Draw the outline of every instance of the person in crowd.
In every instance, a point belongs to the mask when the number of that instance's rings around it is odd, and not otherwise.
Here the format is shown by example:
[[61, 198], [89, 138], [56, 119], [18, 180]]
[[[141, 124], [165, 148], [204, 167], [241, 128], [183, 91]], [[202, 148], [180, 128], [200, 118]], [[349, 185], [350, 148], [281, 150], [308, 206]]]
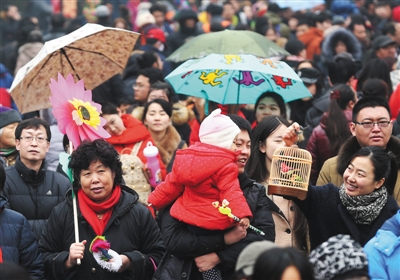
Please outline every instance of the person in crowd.
[[286, 107], [285, 103], [282, 97], [278, 94], [274, 92], [266, 92], [261, 94], [256, 101], [255, 105], [254, 110], [256, 121], [252, 126], [255, 127], [262, 119], [271, 115], [276, 116], [282, 116], [283, 118], [287, 118]]
[[380, 59], [387, 57], [395, 57], [396, 55], [396, 42], [392, 40], [389, 36], [385, 35], [380, 35], [375, 38], [372, 42], [373, 56], [374, 56]]
[[19, 113], [11, 108], [0, 106], [0, 161], [6, 166], [11, 166], [15, 164], [16, 159], [18, 155], [18, 151], [16, 148], [15, 134], [15, 130], [17, 126], [21, 121], [21, 117]]
[[251, 243], [244, 248], [240, 254], [237, 260], [235, 267], [235, 273], [232, 279], [244, 280], [251, 277], [253, 273], [255, 263], [260, 255], [265, 252], [278, 247], [276, 244], [271, 241], [267, 240], [257, 241]]
[[[72, 154], [69, 166], [73, 171], [74, 181], [73, 186], [77, 201], [79, 242], [75, 242], [73, 209], [72, 202], [72, 189], [67, 193], [66, 200], [56, 207], [52, 213], [40, 239], [39, 246], [44, 258], [45, 266], [45, 278], [50, 279], [62, 279], [66, 278], [81, 279], [143, 279], [150, 280], [165, 250], [158, 227], [150, 212], [138, 202], [138, 194], [122, 184], [122, 170], [118, 152], [108, 143], [102, 139], [98, 139], [91, 142], [83, 141]], [[103, 248], [101, 244], [95, 242], [98, 238], [103, 238], [107, 246]], [[109, 251], [100, 257], [96, 254], [102, 254], [98, 248]], [[118, 266], [110, 268], [113, 262], [117, 264], [118, 260], [122, 263]], [[82, 264], [77, 265], [78, 258]], [[109, 254], [112, 258], [107, 259]]]
[[[346, 168], [343, 173], [343, 184], [336, 186], [331, 183], [321, 186], [308, 185], [307, 197], [303, 200], [294, 197], [293, 200], [301, 210], [308, 221], [311, 250], [337, 234], [348, 234], [363, 246], [373, 237], [385, 221], [396, 213], [399, 207], [396, 201], [392, 196], [398, 173], [396, 159], [393, 154], [378, 146], [364, 146], [349, 157], [345, 164]], [[285, 130], [282, 137], [287, 147], [297, 143], [299, 127], [298, 123], [294, 123]]]
[[127, 23], [127, 21], [123, 18], [121, 17], [117, 17], [119, 18], [114, 19], [112, 26], [112, 27], [126, 30], [131, 30]]
[[[146, 147], [148, 142], [155, 144], [153, 139], [150, 133], [142, 123], [142, 122], [136, 119], [132, 115], [126, 114], [121, 114], [118, 110], [116, 106], [109, 102], [107, 103], [102, 103], [102, 116], [107, 122], [104, 128], [111, 136], [105, 140], [112, 145], [120, 154], [130, 154], [136, 145], [139, 145], [139, 149], [137, 155], [144, 164], [146, 164], [147, 160], [143, 153], [144, 148]], [[158, 158], [160, 166], [162, 179], [164, 179], [166, 174], [166, 170], [159, 153]]]
[[18, 50], [18, 54], [17, 58], [14, 72], [14, 76], [16, 76], [17, 72], [37, 55], [44, 45], [42, 32], [39, 30], [32, 30], [28, 35], [27, 42], [21, 46], [20, 46]]
[[[200, 127], [199, 133], [200, 141], [186, 149], [177, 151], [175, 162], [172, 171], [166, 178], [165, 182], [161, 183], [150, 195], [148, 199], [149, 203], [158, 210], [162, 210], [173, 202], [170, 212], [172, 217], [184, 222], [193, 233], [201, 235], [206, 235], [216, 230], [222, 232], [235, 226], [236, 221], [224, 215], [217, 209], [219, 205], [225, 207], [225, 199], [234, 214], [240, 219], [239, 225], [247, 229], [249, 226], [252, 213], [241, 191], [238, 179], [238, 168], [235, 163], [237, 159], [236, 139], [240, 131], [239, 127], [227, 116], [221, 114], [221, 109], [217, 109], [205, 118]], [[204, 271], [200, 270], [203, 274], [203, 278], [222, 279], [222, 275], [219, 269], [213, 267]]]
[[315, 184], [323, 164], [328, 159], [337, 155], [339, 150], [344, 143], [351, 135], [349, 126], [352, 119], [352, 109], [357, 101], [357, 94], [351, 87], [345, 84], [339, 84], [333, 88], [330, 97], [331, 99], [328, 112], [324, 114], [319, 125], [314, 129], [308, 142], [306, 148], [312, 154], [312, 167], [310, 177], [310, 183]]
[[[390, 110], [386, 100], [378, 97], [376, 98], [363, 98], [359, 100], [353, 108], [352, 121], [350, 125], [350, 129], [353, 136], [343, 144], [339, 152], [338, 156], [326, 160], [321, 169], [317, 182], [318, 186], [330, 183], [336, 186], [341, 186], [344, 180], [342, 175], [347, 168], [349, 161], [353, 156], [361, 147], [370, 146], [377, 146], [393, 153], [396, 159], [400, 159], [400, 140], [393, 136], [391, 136], [393, 127], [390, 115]], [[397, 180], [395, 186], [391, 193], [397, 202], [400, 203], [400, 180]]]
[[8, 200], [6, 207], [21, 213], [28, 221], [37, 239], [39, 239], [42, 231], [54, 207], [64, 200], [64, 195], [71, 186], [68, 178], [56, 172], [47, 170], [46, 167], [45, 157], [49, 149], [51, 137], [51, 133], [49, 125], [46, 121], [38, 118], [34, 118], [21, 121], [15, 129], [15, 138], [16, 148], [19, 152], [15, 165], [6, 168], [6, 182], [2, 193]]
[[[375, 97], [379, 96], [385, 99], [385, 100], [389, 100], [389, 91], [388, 86], [384, 80], [377, 78], [366, 79], [361, 90], [362, 96], [363, 97]], [[394, 115], [392, 112], [392, 116]]]
[[144, 106], [147, 100], [148, 95], [150, 91], [151, 85], [156, 82], [159, 81], [163, 82], [164, 81], [163, 76], [161, 70], [153, 67], [147, 67], [149, 68], [145, 68], [138, 71], [138, 76], [134, 85], [133, 84], [134, 94], [134, 98], [138, 106]]
[[162, 3], [160, 2], [156, 2], [158, 3], [153, 3], [149, 10], [150, 13], [154, 16], [155, 20], [155, 24], [164, 32], [165, 36], [166, 37], [167, 37], [174, 32], [170, 25], [166, 20], [166, 16], [167, 10], [166, 6]]
[[374, 58], [369, 61], [362, 69], [360, 74], [359, 74], [356, 86], [356, 91], [359, 92], [361, 91], [365, 81], [372, 78], [377, 78], [382, 80], [385, 81], [388, 86], [389, 92], [389, 99], [392, 93], [391, 88], [392, 90], [392, 84], [390, 76], [390, 70], [387, 65], [384, 61], [380, 59]]
[[20, 19], [21, 21], [21, 16], [17, 6], [13, 5], [8, 5], [4, 7], [2, 7], [0, 18], [0, 27], [1, 25], [0, 31], [2, 35], [2, 39], [1, 46], [4, 46], [16, 40], [17, 38], [17, 32]]
[[[39, 251], [35, 236], [30, 227], [28, 222], [25, 217], [21, 214], [12, 210], [5, 208], [7, 201], [5, 197], [0, 195], [0, 256], [1, 254], [0, 262], [7, 262], [21, 266], [27, 270], [32, 279], [43, 279], [44, 275], [43, 259]], [[6, 176], [3, 164], [0, 162], [0, 194], [4, 187]], [[0, 274], [4, 279], [8, 279], [0, 267]]]
[[370, 278], [368, 272], [369, 264], [365, 253], [361, 245], [352, 238], [350, 235], [339, 234], [329, 238], [329, 239], [318, 246], [309, 254], [309, 262], [312, 264], [314, 272], [314, 279], [319, 280], [327, 280], [336, 279], [349, 280], [353, 279], [362, 280], [369, 280]]
[[95, 9], [95, 13], [96, 19], [97, 17], [96, 23], [104, 26], [107, 27], [111, 26], [111, 20], [110, 22], [111, 12], [109, 6], [105, 5], [98, 5]]
[[395, 21], [389, 21], [383, 26], [382, 31], [382, 35], [386, 35], [395, 42], [396, 42], [396, 47], [397, 49], [400, 45], [400, 23]]
[[57, 14], [52, 14], [51, 19], [51, 29], [49, 33], [43, 36], [43, 41], [46, 42], [63, 36], [66, 35], [65, 26], [65, 18], [62, 13], [55, 13]]
[[[286, 119], [281, 116], [269, 116], [261, 120], [252, 133], [251, 152], [246, 169], [250, 178], [254, 178], [257, 182], [263, 184], [267, 189], [268, 185], [268, 180], [270, 175], [272, 158], [274, 151], [278, 148], [283, 146], [282, 135], [285, 130], [290, 124]], [[290, 246], [300, 250], [308, 251], [307, 238], [307, 226], [305, 218], [293, 202], [280, 196], [270, 195], [269, 198], [271, 199], [270, 206], [275, 225], [276, 238], [275, 242], [282, 247]]]
[[367, 29], [365, 20], [363, 16], [359, 14], [357, 14], [351, 16], [351, 21], [348, 27], [347, 27], [350, 32], [356, 37], [361, 46], [363, 53], [365, 53], [370, 44], [369, 37], [367, 33]]
[[273, 242], [275, 239], [275, 233], [273, 220], [268, 206], [270, 202], [266, 196], [266, 191], [264, 186], [249, 178], [245, 171], [245, 167], [251, 152], [250, 147], [250, 136], [251, 128], [249, 123], [244, 119], [236, 115], [228, 115], [232, 120], [240, 129], [236, 142], [237, 149], [240, 153], [236, 159], [236, 163], [239, 175], [238, 177], [241, 189], [253, 214], [251, 225], [263, 231], [266, 235], [262, 236], [251, 230], [247, 231], [239, 225], [236, 226], [231, 230], [225, 233], [217, 232], [207, 235], [197, 235], [189, 231], [186, 224], [176, 219], [172, 218], [168, 209], [161, 211], [159, 217], [164, 241], [167, 249], [167, 253], [158, 268], [154, 277], [155, 280], [168, 279], [176, 279], [181, 278], [183, 274], [190, 280], [203, 279], [199, 269], [206, 270], [217, 265], [221, 268], [223, 279], [231, 279], [237, 259], [241, 251], [250, 243], [257, 241], [268, 240]]
[[294, 69], [296, 69], [299, 62], [305, 60], [307, 55], [307, 52], [303, 43], [297, 39], [291, 39], [286, 43], [285, 48], [285, 50], [289, 52], [291, 55], [285, 57], [284, 60], [286, 63]]
[[177, 150], [187, 148], [187, 144], [183, 141], [175, 128], [172, 124], [172, 107], [170, 103], [163, 99], [154, 99], [145, 105], [142, 121], [149, 131], [159, 151], [163, 162], [166, 167], [167, 173], [171, 172]]
[[301, 18], [298, 22], [296, 29], [296, 35], [299, 40], [305, 45], [307, 53], [307, 59], [313, 60], [314, 55], [319, 55], [321, 52], [321, 44], [324, 38], [323, 35], [323, 31], [313, 26], [311, 20], [305, 18]]
[[290, 247], [284, 248], [274, 248], [262, 253], [257, 259], [254, 265], [254, 271], [250, 279], [259, 279], [282, 280], [295, 279], [304, 280], [313, 279], [313, 269], [307, 258], [306, 254]]
[[398, 257], [400, 253], [400, 246], [399, 242], [400, 232], [400, 210], [398, 210], [396, 214], [385, 222], [372, 239], [365, 245], [364, 249], [368, 257], [369, 269], [369, 274], [373, 280], [378, 279], [400, 279], [400, 272], [398, 264]]

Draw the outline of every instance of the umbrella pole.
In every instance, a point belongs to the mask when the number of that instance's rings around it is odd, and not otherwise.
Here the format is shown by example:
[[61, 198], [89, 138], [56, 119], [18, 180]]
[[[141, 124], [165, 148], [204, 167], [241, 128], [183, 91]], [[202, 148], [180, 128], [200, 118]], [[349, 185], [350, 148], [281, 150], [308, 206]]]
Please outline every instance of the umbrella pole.
[[[73, 211], [74, 225], [75, 239], [75, 243], [79, 243], [79, 232], [78, 225], [77, 208], [76, 195], [73, 189], [72, 188], [73, 206]], [[72, 154], [73, 148], [72, 143], [73, 142], [69, 141], [69, 153]], [[80, 265], [81, 263], [81, 259], [78, 258], [77, 261], [77, 265]]]
[[63, 55], [64, 55], [67, 60], [67, 61], [71, 67], [75, 74], [79, 81], [80, 80], [81, 80], [78, 74], [77, 74], [75, 69], [66, 53], [64, 48], [61, 48], [60, 50]]

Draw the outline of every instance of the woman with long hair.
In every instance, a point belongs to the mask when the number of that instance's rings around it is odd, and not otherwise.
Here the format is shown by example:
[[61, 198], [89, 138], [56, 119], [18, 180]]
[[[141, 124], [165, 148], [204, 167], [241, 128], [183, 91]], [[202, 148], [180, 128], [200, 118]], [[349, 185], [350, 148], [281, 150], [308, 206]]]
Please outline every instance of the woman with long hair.
[[175, 156], [175, 154], [178, 149], [183, 149], [187, 148], [185, 141], [183, 141], [175, 128], [172, 124], [172, 107], [170, 103], [163, 99], [154, 99], [145, 105], [143, 114], [142, 121], [149, 131], [159, 151], [162, 160], [167, 169], [167, 173], [171, 172]]
[[[264, 185], [268, 190], [268, 180], [270, 175], [272, 159], [272, 155], [277, 148], [284, 146], [282, 134], [291, 125], [283, 116], [268, 116], [260, 121], [252, 133], [251, 142], [251, 153], [245, 168], [249, 177]], [[276, 235], [275, 242], [282, 247], [288, 246], [307, 251], [308, 250], [307, 239], [307, 224], [303, 215], [292, 201], [279, 196], [273, 195], [269, 196], [272, 201], [270, 208], [275, 224], [275, 231]]]
[[349, 86], [345, 84], [339, 84], [333, 88], [330, 97], [330, 105], [328, 111], [322, 116], [320, 124], [314, 128], [306, 148], [312, 155], [313, 160], [310, 178], [310, 183], [315, 184], [318, 178], [319, 172], [322, 166], [327, 159], [337, 155], [339, 150], [342, 145], [351, 135], [349, 124], [352, 120], [352, 109], [357, 101], [357, 96], [355, 91]]

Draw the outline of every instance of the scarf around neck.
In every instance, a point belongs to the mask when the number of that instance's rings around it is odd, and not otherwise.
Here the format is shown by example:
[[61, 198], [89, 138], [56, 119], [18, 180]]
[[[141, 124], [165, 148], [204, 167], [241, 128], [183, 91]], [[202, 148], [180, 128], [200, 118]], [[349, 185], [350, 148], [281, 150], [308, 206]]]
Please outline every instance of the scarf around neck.
[[339, 196], [341, 201], [354, 220], [356, 224], [360, 224], [367, 225], [371, 224], [378, 216], [381, 212], [386, 203], [388, 198], [388, 194], [387, 190], [385, 186], [383, 186], [369, 194], [365, 195], [357, 196], [350, 196], [346, 193], [345, 188], [343, 183], [339, 190]]
[[0, 148], [0, 155], [4, 157], [8, 156], [15, 152], [16, 152], [16, 148]]
[[[92, 227], [97, 236], [102, 236], [105, 228], [111, 216], [113, 208], [118, 202], [120, 198], [121, 194], [121, 190], [120, 186], [116, 186], [112, 192], [111, 196], [105, 201], [101, 203], [96, 203], [91, 199], [79, 188], [77, 195], [80, 210], [83, 216]], [[105, 213], [101, 219], [98, 218], [97, 213]]]

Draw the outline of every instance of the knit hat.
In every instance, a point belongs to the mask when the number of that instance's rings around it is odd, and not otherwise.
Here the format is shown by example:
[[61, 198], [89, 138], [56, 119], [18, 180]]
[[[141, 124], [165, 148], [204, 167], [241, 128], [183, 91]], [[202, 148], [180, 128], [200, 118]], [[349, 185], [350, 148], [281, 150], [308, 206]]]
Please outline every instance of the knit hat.
[[309, 262], [314, 266], [315, 279], [320, 280], [329, 280], [334, 278], [334, 277], [347, 275], [360, 276], [368, 276], [368, 262], [367, 257], [360, 244], [348, 235], [339, 234], [330, 238], [325, 242], [315, 248], [309, 255]]
[[97, 17], [106, 17], [110, 15], [110, 11], [108, 7], [105, 5], [100, 5], [95, 8], [95, 13]]
[[208, 116], [204, 119], [200, 126], [199, 133], [200, 142], [204, 143], [217, 146], [223, 148], [230, 149], [234, 139], [240, 132], [239, 128], [230, 118], [226, 116], [221, 114], [221, 109], [216, 109]]
[[21, 118], [20, 114], [16, 111], [10, 108], [2, 106], [0, 106], [0, 128], [2, 128], [12, 123], [19, 122], [21, 122]]
[[313, 68], [301, 68], [297, 73], [298, 75], [304, 83], [311, 84], [313, 84], [317, 82], [320, 77], [320, 73], [317, 69]]
[[144, 25], [151, 24], [155, 24], [156, 22], [154, 17], [150, 12], [146, 11], [147, 12], [143, 12], [137, 15], [135, 23], [138, 28], [140, 28], [144, 26]]
[[245, 275], [250, 277], [253, 273], [253, 269], [256, 261], [260, 255], [266, 251], [274, 248], [278, 248], [278, 246], [272, 242], [270, 241], [265, 240], [263, 241], [258, 241], [250, 243], [250, 244], [243, 249], [238, 258], [237, 261], [236, 265], [235, 270], [236, 271], [242, 270]]

